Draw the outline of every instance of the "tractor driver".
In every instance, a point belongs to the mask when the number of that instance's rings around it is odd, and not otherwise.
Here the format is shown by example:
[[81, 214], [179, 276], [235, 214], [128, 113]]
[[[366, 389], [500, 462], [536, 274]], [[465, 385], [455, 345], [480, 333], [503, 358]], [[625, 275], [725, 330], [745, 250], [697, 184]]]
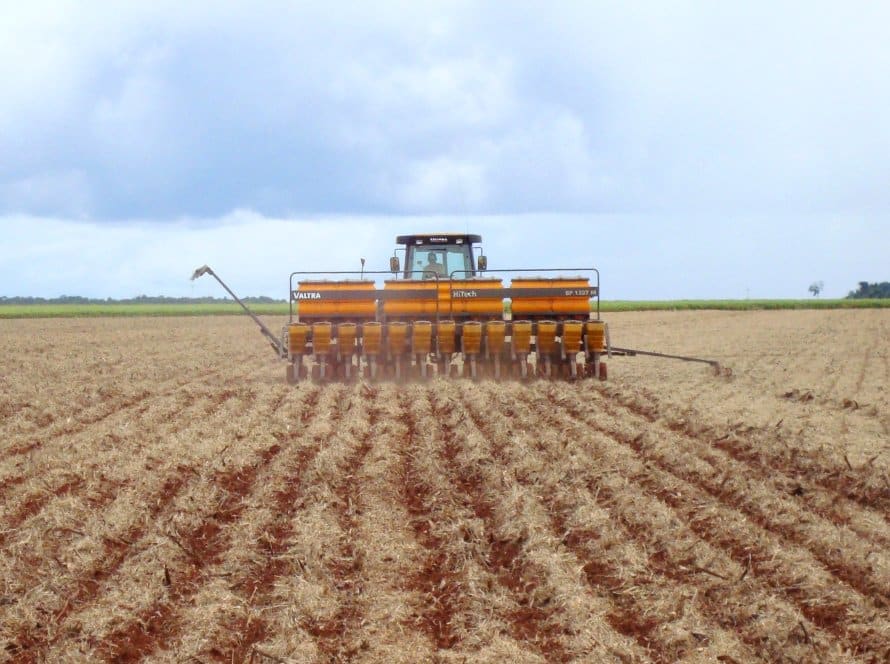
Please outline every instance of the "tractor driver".
[[423, 269], [423, 279], [433, 279], [437, 277], [445, 277], [446, 275], [444, 265], [437, 262], [436, 252], [428, 252], [428, 264]]

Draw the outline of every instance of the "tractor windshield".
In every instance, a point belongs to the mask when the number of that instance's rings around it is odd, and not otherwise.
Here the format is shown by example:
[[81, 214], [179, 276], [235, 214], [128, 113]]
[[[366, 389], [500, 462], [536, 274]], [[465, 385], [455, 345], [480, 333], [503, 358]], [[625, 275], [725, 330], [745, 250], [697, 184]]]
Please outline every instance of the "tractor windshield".
[[473, 268], [469, 244], [438, 244], [435, 245], [408, 246], [407, 251], [405, 277], [411, 279], [433, 279], [437, 277], [441, 279], [448, 279], [453, 272], [458, 271], [455, 276], [459, 278], [473, 276]]

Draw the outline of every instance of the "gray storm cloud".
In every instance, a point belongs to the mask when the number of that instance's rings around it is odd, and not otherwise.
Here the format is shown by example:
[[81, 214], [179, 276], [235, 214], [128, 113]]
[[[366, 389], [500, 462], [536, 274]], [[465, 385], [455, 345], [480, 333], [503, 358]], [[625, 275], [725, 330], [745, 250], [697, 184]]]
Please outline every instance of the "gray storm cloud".
[[242, 208], [270, 215], [329, 213], [383, 214], [568, 212], [629, 213], [668, 211], [887, 211], [890, 201], [890, 43], [884, 38], [890, 10], [884, 3], [649, 3], [511, 4], [507, 11], [485, 3], [360, 3], [322, 10], [308, 3], [203, 3], [137, 2], [111, 8], [107, 3], [36, 2], [6, 10], [0, 33], [0, 72], [4, 101], [0, 108], [0, 212], [96, 219], [212, 217]]

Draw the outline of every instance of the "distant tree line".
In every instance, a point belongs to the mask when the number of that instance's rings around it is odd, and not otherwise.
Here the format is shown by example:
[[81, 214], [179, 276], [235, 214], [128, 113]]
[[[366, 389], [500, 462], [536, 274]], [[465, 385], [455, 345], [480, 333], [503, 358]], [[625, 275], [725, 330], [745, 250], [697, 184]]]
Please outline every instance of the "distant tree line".
[[847, 299], [881, 299], [890, 298], [890, 282], [870, 283], [863, 281], [859, 283], [858, 289], [849, 293]]
[[[232, 298], [202, 297], [177, 297], [140, 295], [132, 298], [117, 299], [109, 298], [91, 298], [80, 296], [63, 295], [55, 298], [48, 298], [25, 296], [0, 296], [0, 305], [66, 304], [207, 304], [233, 302]], [[241, 298], [245, 302], [253, 304], [268, 304], [286, 302], [288, 300], [271, 298], [267, 296]]]

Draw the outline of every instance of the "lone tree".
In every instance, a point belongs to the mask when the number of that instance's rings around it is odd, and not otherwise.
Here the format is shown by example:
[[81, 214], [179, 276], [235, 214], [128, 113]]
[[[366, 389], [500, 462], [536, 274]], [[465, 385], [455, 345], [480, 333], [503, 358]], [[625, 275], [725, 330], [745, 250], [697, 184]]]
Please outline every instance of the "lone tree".
[[808, 290], [811, 292], [814, 297], [818, 297], [824, 288], [824, 282], [820, 280], [821, 281], [814, 282], [810, 285]]

